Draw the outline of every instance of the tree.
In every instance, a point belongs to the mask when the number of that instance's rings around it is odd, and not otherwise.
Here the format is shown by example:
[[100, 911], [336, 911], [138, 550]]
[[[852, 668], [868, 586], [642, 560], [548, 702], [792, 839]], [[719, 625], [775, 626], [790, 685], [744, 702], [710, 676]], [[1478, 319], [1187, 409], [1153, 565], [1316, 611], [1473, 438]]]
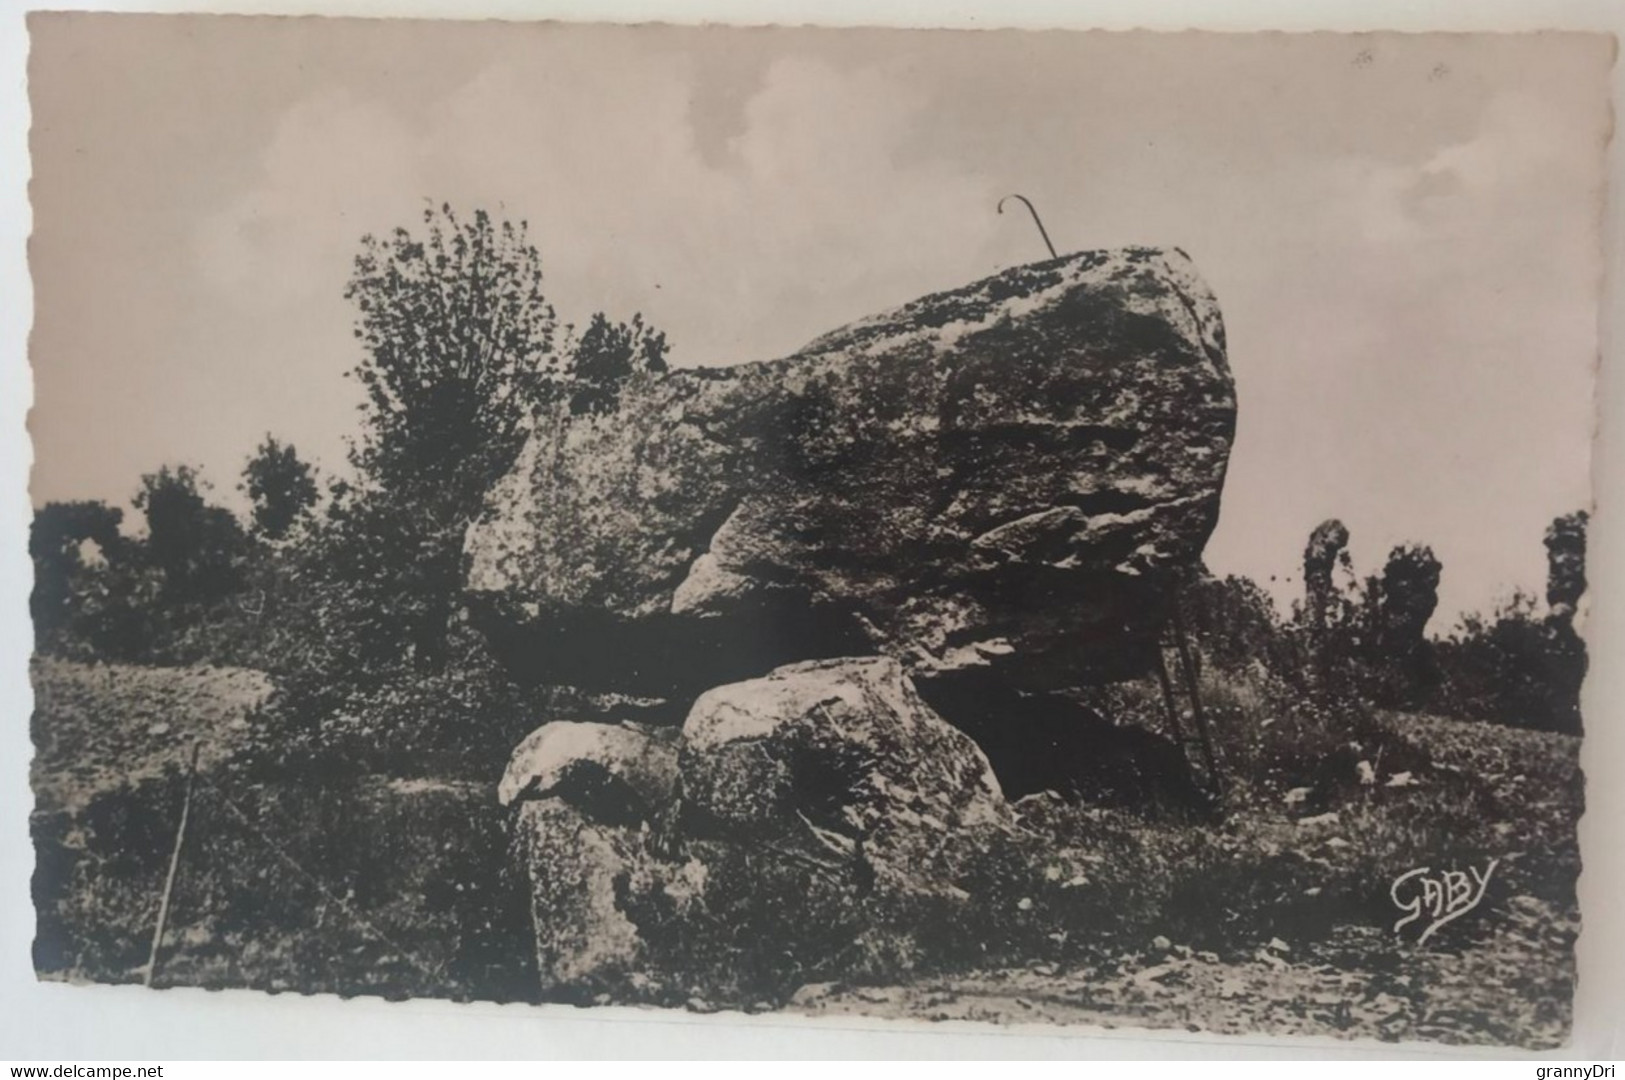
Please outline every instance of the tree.
[[1387, 681], [1364, 668], [1362, 661], [1371, 655], [1373, 632], [1371, 612], [1375, 578], [1363, 585], [1355, 576], [1349, 549], [1350, 532], [1340, 520], [1328, 519], [1312, 530], [1304, 551], [1304, 598], [1297, 616], [1306, 658], [1309, 689], [1324, 706], [1336, 710], [1347, 710], [1355, 700], [1369, 697], [1374, 687], [1382, 697], [1381, 683]]
[[1424, 645], [1426, 627], [1437, 607], [1442, 566], [1428, 545], [1404, 544], [1392, 548], [1380, 577], [1372, 582], [1368, 598], [1371, 614], [1371, 644], [1379, 653], [1392, 658], [1409, 657]]
[[1191, 630], [1201, 644], [1202, 650], [1219, 668], [1234, 672], [1262, 669], [1275, 674], [1298, 677], [1302, 662], [1283, 626], [1270, 595], [1248, 577], [1236, 575], [1217, 578], [1204, 566], [1188, 585], [1183, 598]]
[[1556, 730], [1578, 733], [1581, 729], [1580, 694], [1589, 664], [1588, 651], [1575, 626], [1575, 614], [1588, 585], [1585, 568], [1589, 514], [1584, 509], [1556, 518], [1547, 529], [1544, 540], [1548, 555], [1548, 581], [1546, 594], [1549, 612], [1544, 622], [1546, 692], [1542, 701], [1548, 706], [1542, 722]]
[[307, 514], [317, 500], [318, 490], [312, 466], [300, 460], [292, 444], [282, 444], [269, 434], [245, 466], [241, 488], [248, 494], [253, 504], [253, 524], [258, 533], [274, 541], [285, 537], [294, 524]]
[[1587, 532], [1589, 516], [1585, 509], [1555, 518], [1547, 529], [1544, 540], [1548, 555], [1547, 602], [1554, 617], [1571, 620], [1581, 597], [1587, 588], [1585, 567]]
[[1334, 571], [1340, 568], [1347, 574], [1352, 574], [1351, 562], [1347, 548], [1350, 537], [1348, 529], [1337, 519], [1329, 519], [1312, 530], [1304, 552], [1303, 565], [1305, 595], [1302, 619], [1313, 635], [1318, 635], [1347, 621], [1346, 600], [1334, 581]]
[[37, 565], [67, 574], [84, 567], [87, 560], [87, 545], [93, 545], [102, 558], [110, 558], [123, 544], [120, 528], [124, 511], [100, 501], [49, 502], [37, 512], [31, 524], [29, 550]]
[[1435, 690], [1440, 679], [1433, 645], [1426, 637], [1426, 628], [1436, 609], [1442, 566], [1428, 545], [1400, 544], [1391, 549], [1381, 574], [1368, 577], [1356, 616], [1357, 654], [1363, 663], [1362, 676], [1363, 690], [1372, 700], [1392, 708], [1419, 708]]
[[1555, 518], [1543, 536], [1548, 555], [1547, 608], [1542, 614], [1535, 596], [1520, 590], [1488, 616], [1466, 615], [1450, 638], [1437, 647], [1444, 676], [1444, 706], [1455, 715], [1492, 720], [1512, 725], [1573, 734], [1581, 733], [1580, 694], [1589, 663], [1587, 648], [1573, 625], [1577, 606], [1587, 586], [1585, 571], [1587, 512], [1582, 510]]
[[1443, 708], [1454, 716], [1577, 735], [1582, 731], [1579, 697], [1588, 662], [1584, 644], [1567, 620], [1540, 616], [1535, 596], [1518, 590], [1488, 617], [1467, 614], [1451, 637], [1439, 645], [1439, 660], [1444, 676]]
[[188, 465], [166, 466], [143, 476], [134, 503], [145, 516], [149, 532], [145, 544], [146, 558], [162, 573], [165, 601], [172, 605], [213, 602], [231, 592], [237, 584], [244, 538], [240, 525], [228, 510], [207, 504], [198, 472]]
[[386, 238], [364, 237], [345, 295], [357, 308], [355, 332], [365, 354], [352, 373], [366, 391], [363, 435], [351, 447], [358, 485], [330, 504], [322, 543], [329, 595], [343, 600], [354, 619], [376, 622], [378, 641], [366, 650], [437, 669], [447, 660], [447, 635], [462, 589], [462, 537], [491, 487], [512, 466], [534, 414], [581, 392], [579, 413], [613, 405], [620, 383], [636, 373], [664, 371], [667, 340], [637, 317], [623, 325], [597, 315], [572, 349], [561, 348], [556, 314], [545, 298], [540, 253], [528, 240], [525, 222], [495, 222], [482, 210], [466, 221], [444, 205], [424, 212], [420, 233], [397, 229]]
[[30, 604], [39, 648], [62, 646], [61, 636], [73, 629], [86, 604], [95, 571], [110, 561], [123, 561], [126, 544], [119, 531], [124, 511], [100, 501], [49, 502], [37, 512], [31, 524], [29, 546], [35, 572], [35, 584]]
[[666, 358], [669, 348], [665, 335], [645, 324], [640, 313], [635, 313], [630, 323], [612, 323], [603, 312], [595, 314], [573, 351], [566, 371], [573, 383], [570, 405], [572, 414], [602, 413], [614, 410], [622, 385], [637, 373], [659, 374], [669, 370]]
[[445, 205], [424, 212], [421, 235], [398, 228], [385, 239], [364, 236], [345, 295], [357, 306], [356, 335], [365, 352], [352, 374], [366, 391], [363, 434], [351, 447], [358, 485], [330, 505], [323, 549], [330, 572], [325, 585], [355, 618], [379, 618], [377, 651], [430, 668], [442, 666], [450, 618], [461, 592], [462, 536], [491, 486], [513, 465], [532, 414], [560, 392], [556, 318], [543, 293], [540, 252], [528, 241], [525, 223], [495, 222], [482, 210], [465, 221]]
[[494, 224], [483, 209], [465, 222], [446, 205], [424, 211], [421, 237], [399, 228], [384, 239], [364, 236], [345, 295], [359, 311], [355, 331], [366, 353], [352, 373], [366, 391], [364, 436], [352, 447], [352, 460], [366, 480], [389, 493], [409, 495], [421, 510], [443, 521], [465, 516], [513, 461], [523, 436], [522, 425], [556, 380], [555, 316], [543, 293], [540, 254], [528, 240], [525, 222]]

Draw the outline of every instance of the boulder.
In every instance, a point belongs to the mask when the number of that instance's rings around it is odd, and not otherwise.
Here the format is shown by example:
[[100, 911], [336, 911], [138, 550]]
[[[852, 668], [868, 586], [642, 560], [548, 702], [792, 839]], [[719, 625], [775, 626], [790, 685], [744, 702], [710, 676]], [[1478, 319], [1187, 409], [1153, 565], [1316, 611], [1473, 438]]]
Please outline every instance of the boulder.
[[498, 788], [499, 803], [514, 808], [513, 855], [528, 877], [538, 965], [544, 993], [583, 999], [636, 973], [643, 959], [638, 929], [622, 909], [626, 884], [649, 861], [648, 826], [669, 805], [677, 775], [677, 745], [670, 732], [644, 731], [628, 725], [560, 721], [543, 725], [518, 744]]
[[643, 967], [644, 955], [639, 930], [623, 910], [625, 884], [648, 860], [646, 832], [614, 824], [601, 823], [559, 798], [523, 800], [514, 819], [513, 848], [515, 860], [528, 877], [539, 983], [545, 995], [586, 1001], [596, 992], [620, 987]]
[[495, 487], [465, 541], [473, 613], [516, 675], [690, 702], [699, 692], [803, 660], [876, 653], [894, 658], [917, 680], [971, 671], [1012, 689], [1048, 690], [1143, 673], [1175, 580], [1194, 566], [1214, 523], [1234, 425], [1235, 399], [1218, 305], [1182, 251], [1137, 248], [1082, 253], [1011, 270], [855, 323], [777, 361], [636, 376], [620, 389], [613, 409], [573, 413], [567, 400], [539, 416], [514, 467]]
[[556, 797], [604, 821], [650, 821], [657, 810], [668, 802], [677, 776], [676, 742], [665, 733], [603, 723], [556, 721], [536, 729], [516, 747], [498, 789], [499, 802], [506, 807], [517, 800]]
[[919, 697], [900, 664], [888, 657], [806, 662], [779, 669], [764, 677], [711, 690], [697, 700], [684, 726], [680, 764], [685, 836], [783, 844], [816, 860], [860, 863], [859, 876], [891, 882], [903, 890], [940, 887], [939, 872], [952, 873], [951, 848], [964, 836], [979, 829], [1007, 827], [1013, 822], [988, 759], [974, 741], [933, 712]]

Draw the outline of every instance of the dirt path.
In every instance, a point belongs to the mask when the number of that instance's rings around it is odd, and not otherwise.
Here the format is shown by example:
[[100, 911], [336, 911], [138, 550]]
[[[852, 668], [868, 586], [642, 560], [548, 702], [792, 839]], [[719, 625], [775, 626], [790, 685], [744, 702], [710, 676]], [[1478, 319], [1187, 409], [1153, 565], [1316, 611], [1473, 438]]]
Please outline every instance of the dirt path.
[[1175, 945], [1088, 970], [1060, 970], [1050, 964], [932, 979], [897, 986], [845, 987], [822, 983], [801, 988], [788, 1009], [815, 1015], [886, 1015], [928, 1020], [1161, 1028], [1234, 1036], [1262, 1034], [1548, 1047], [1562, 1046], [1568, 1035], [1567, 999], [1574, 975], [1572, 960], [1553, 969], [1552, 956], [1565, 954], [1571, 943], [1555, 941], [1576, 931], [1552, 905], [1521, 896], [1492, 916], [1497, 926], [1481, 941], [1462, 951], [1417, 951], [1383, 930], [1346, 928], [1326, 950], [1335, 957], [1292, 958], [1286, 949], [1262, 945], [1250, 959], [1229, 962]]

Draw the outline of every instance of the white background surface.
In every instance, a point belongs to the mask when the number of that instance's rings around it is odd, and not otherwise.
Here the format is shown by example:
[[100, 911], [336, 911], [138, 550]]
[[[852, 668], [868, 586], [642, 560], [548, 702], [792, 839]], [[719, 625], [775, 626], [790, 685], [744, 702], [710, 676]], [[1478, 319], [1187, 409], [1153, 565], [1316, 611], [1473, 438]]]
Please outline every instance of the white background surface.
[[[31, 304], [24, 244], [28, 233], [26, 51], [22, 4], [0, 0], [0, 1060], [347, 1057], [730, 1056], [999, 1056], [1194, 1057], [1459, 1055], [1449, 1048], [1293, 1041], [1010, 1030], [961, 1025], [801, 1021], [787, 1017], [694, 1017], [673, 1013], [341, 999], [175, 989], [154, 993], [134, 987], [72, 987], [34, 982], [29, 952], [34, 917], [27, 887], [33, 861], [28, 836], [28, 650], [27, 472], [31, 456], [24, 423], [31, 392], [25, 345]], [[130, 10], [468, 17], [603, 19], [624, 22], [649, 21], [984, 27], [1428, 30], [1599, 29], [1625, 33], [1625, 8], [1611, 2], [1284, 2], [989, 2], [909, 3], [893, 0], [751, 3], [714, 0], [577, 3], [422, 0], [186, 4], [151, 0], [50, 6]], [[1603, 323], [1602, 426], [1596, 462], [1598, 511], [1592, 536], [1592, 676], [1586, 687], [1588, 811], [1582, 827], [1584, 921], [1574, 1046], [1560, 1058], [1604, 1060], [1625, 1056], [1625, 857], [1625, 707], [1614, 663], [1625, 637], [1625, 517], [1617, 510], [1625, 491], [1625, 461], [1614, 431], [1625, 418], [1625, 386], [1611, 357], [1625, 333], [1616, 297], [1621, 276], [1621, 148], [1615, 140], [1608, 222], [1610, 297]], [[1624, 103], [1616, 68], [1615, 108]]]

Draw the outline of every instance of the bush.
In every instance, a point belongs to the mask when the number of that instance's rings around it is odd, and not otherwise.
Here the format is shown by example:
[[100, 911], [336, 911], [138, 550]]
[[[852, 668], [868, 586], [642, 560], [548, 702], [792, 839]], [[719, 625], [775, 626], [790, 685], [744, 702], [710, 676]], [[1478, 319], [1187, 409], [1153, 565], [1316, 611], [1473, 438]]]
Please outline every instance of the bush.
[[1557, 614], [1539, 615], [1533, 598], [1521, 592], [1499, 607], [1489, 620], [1470, 615], [1447, 641], [1438, 644], [1439, 663], [1443, 673], [1438, 699], [1439, 710], [1451, 716], [1482, 719], [1531, 729], [1577, 735], [1582, 731], [1580, 692], [1588, 664], [1587, 651], [1569, 619]]

